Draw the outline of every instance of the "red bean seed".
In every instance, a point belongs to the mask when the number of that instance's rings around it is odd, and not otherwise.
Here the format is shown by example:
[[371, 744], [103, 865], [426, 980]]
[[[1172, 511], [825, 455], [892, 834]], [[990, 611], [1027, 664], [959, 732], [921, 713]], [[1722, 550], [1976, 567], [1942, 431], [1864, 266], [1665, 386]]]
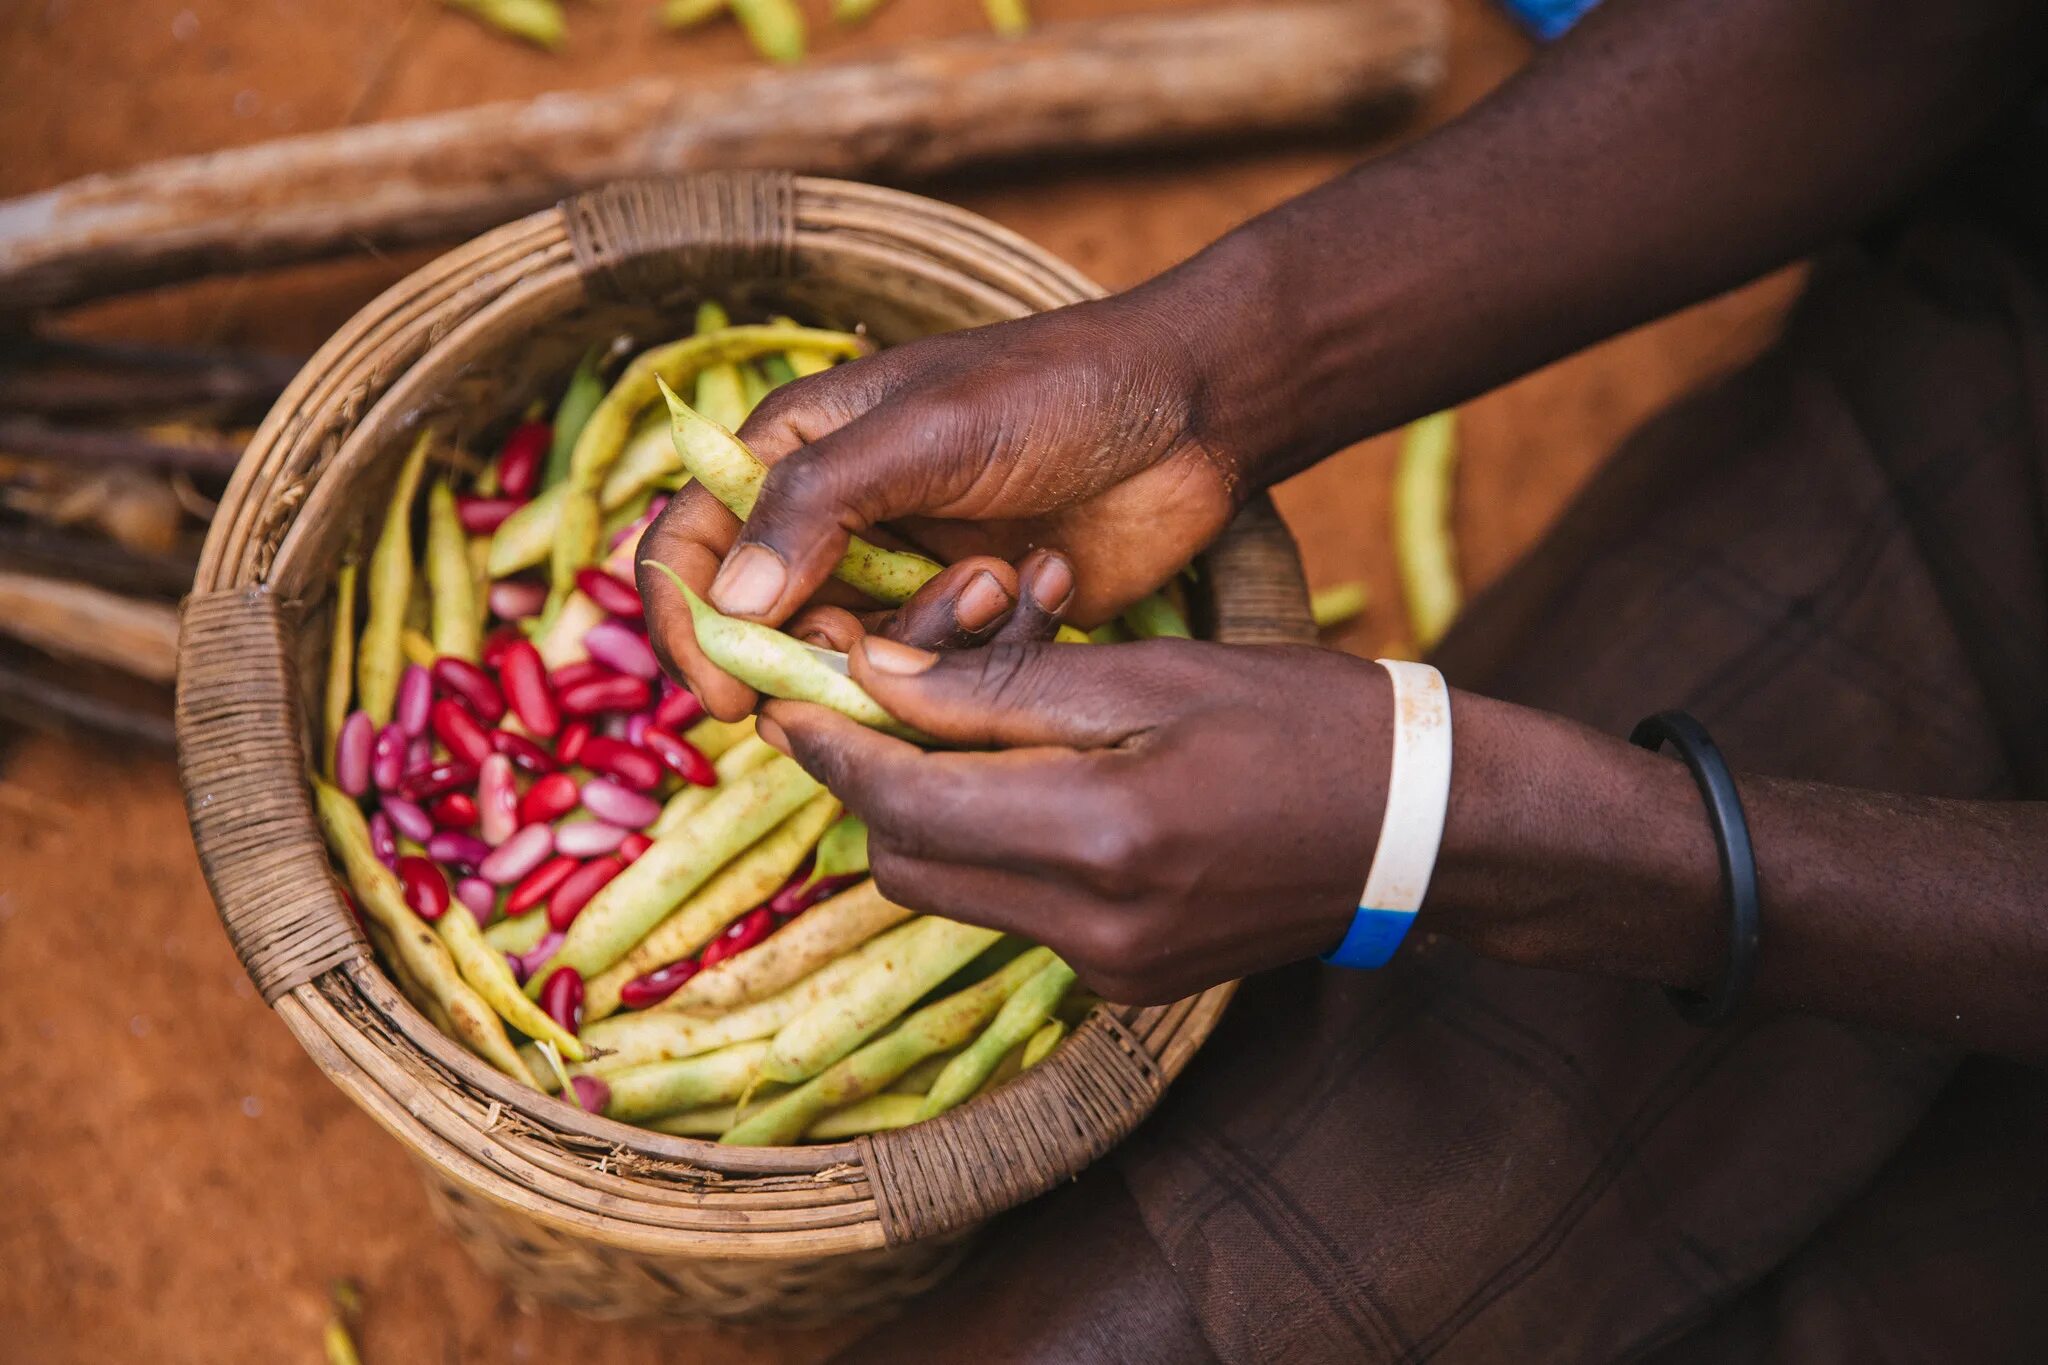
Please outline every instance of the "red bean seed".
[[537, 780], [519, 800], [517, 810], [519, 824], [550, 823], [575, 808], [580, 799], [576, 782], [567, 773], [552, 773]]
[[702, 703], [693, 693], [669, 683], [654, 712], [653, 719], [656, 726], [678, 735], [706, 714]]
[[578, 588], [600, 608], [611, 615], [638, 618], [644, 614], [643, 604], [636, 588], [625, 580], [602, 569], [593, 566], [578, 570], [576, 577]]
[[554, 760], [544, 748], [524, 736], [502, 729], [491, 731], [490, 742], [497, 752], [509, 758], [515, 767], [530, 774], [540, 775], [554, 772], [557, 766]]
[[611, 1096], [611, 1086], [601, 1078], [593, 1075], [581, 1074], [570, 1077], [570, 1084], [575, 1093], [576, 1101], [585, 1112], [602, 1115], [609, 1104]]
[[700, 960], [703, 966], [708, 968], [725, 959], [756, 945], [766, 938], [776, 927], [775, 916], [765, 907], [759, 907], [737, 920], [701, 951]]
[[630, 712], [645, 708], [651, 700], [651, 689], [646, 679], [622, 674], [610, 674], [563, 688], [559, 695], [562, 712], [572, 716], [586, 717], [605, 712]]
[[499, 487], [507, 497], [522, 500], [529, 499], [537, 491], [543, 463], [552, 441], [552, 426], [548, 422], [522, 422], [511, 431], [500, 451], [497, 462]]
[[592, 727], [586, 722], [578, 720], [571, 722], [563, 727], [555, 746], [555, 757], [558, 763], [565, 766], [573, 765], [579, 761], [584, 744], [591, 737]]
[[718, 784], [715, 766], [701, 751], [681, 737], [657, 727], [650, 727], [644, 737], [645, 748], [656, 756], [665, 766], [692, 785], [708, 787]]
[[506, 625], [498, 628], [486, 636], [481, 647], [479, 661], [485, 670], [497, 670], [501, 665], [505, 650], [516, 641], [526, 638], [524, 632], [515, 625]]
[[581, 862], [574, 857], [556, 856], [550, 858], [521, 879], [508, 894], [505, 909], [508, 916], [519, 915], [540, 904], [550, 896], [563, 880], [581, 866]]
[[428, 813], [437, 826], [444, 829], [468, 830], [476, 826], [479, 819], [479, 811], [475, 800], [467, 794], [455, 792], [439, 798], [429, 808]]
[[500, 669], [500, 680], [512, 712], [529, 732], [543, 738], [553, 737], [560, 725], [560, 714], [539, 653], [531, 642], [522, 639], [511, 643], [505, 651]]
[[467, 708], [455, 700], [444, 699], [433, 703], [431, 710], [432, 732], [456, 758], [479, 766], [494, 754], [491, 737]]
[[662, 765], [650, 751], [628, 745], [622, 740], [593, 735], [583, 745], [579, 756], [581, 765], [591, 771], [618, 779], [624, 785], [638, 791], [651, 791], [659, 785], [662, 777]]
[[654, 841], [643, 833], [635, 832], [629, 834], [622, 840], [617, 854], [629, 865], [634, 862], [650, 848]]
[[565, 966], [556, 969], [548, 976], [541, 990], [539, 1003], [544, 1011], [565, 1030], [571, 1033], [579, 1032], [582, 1015], [584, 995], [584, 985], [581, 975], [575, 968]]
[[457, 513], [465, 531], [474, 536], [493, 534], [522, 504], [520, 500], [509, 498], [488, 498], [459, 495], [456, 501]]
[[434, 863], [425, 857], [410, 855], [398, 859], [396, 869], [408, 904], [421, 918], [431, 921], [439, 919], [448, 909], [450, 892], [444, 875]]
[[549, 898], [547, 912], [550, 925], [555, 929], [566, 931], [594, 895], [624, 868], [624, 863], [616, 857], [607, 856], [594, 859], [567, 877]]
[[671, 963], [624, 983], [620, 989], [620, 1001], [626, 1008], [643, 1009], [660, 1003], [672, 995], [701, 970], [701, 964], [696, 959], [687, 959]]
[[432, 672], [433, 680], [448, 692], [459, 698], [486, 725], [496, 724], [505, 714], [506, 704], [498, 685], [484, 669], [463, 659], [445, 656], [436, 660]]

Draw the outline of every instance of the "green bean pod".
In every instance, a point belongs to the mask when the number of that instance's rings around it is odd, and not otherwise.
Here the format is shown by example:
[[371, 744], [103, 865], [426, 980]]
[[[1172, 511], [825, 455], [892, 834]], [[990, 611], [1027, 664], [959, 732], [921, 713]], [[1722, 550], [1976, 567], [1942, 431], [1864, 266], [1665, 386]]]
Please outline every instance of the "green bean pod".
[[901, 958], [852, 982], [836, 997], [817, 1005], [781, 1028], [761, 1069], [764, 1078], [793, 1083], [812, 1078], [883, 1029], [918, 998], [941, 983], [1002, 936], [998, 931], [927, 916], [906, 926], [915, 932], [903, 943]]
[[548, 560], [561, 516], [562, 506], [568, 491], [567, 483], [549, 487], [512, 513], [492, 534], [487, 567], [491, 579], [504, 578]]
[[600, 507], [607, 513], [614, 513], [664, 481], [685, 473], [675, 451], [666, 416], [658, 410], [649, 409], [635, 425], [621, 453], [601, 485], [598, 499]]
[[465, 980], [505, 1022], [531, 1038], [553, 1041], [566, 1059], [581, 1062], [588, 1056], [581, 1042], [525, 996], [504, 957], [487, 943], [473, 915], [460, 903], [452, 903], [434, 926]]
[[1171, 599], [1163, 593], [1155, 593], [1132, 604], [1126, 609], [1121, 618], [1122, 623], [1136, 639], [1167, 638], [1192, 638], [1192, 633], [1184, 615]]
[[448, 7], [468, 13], [493, 28], [551, 51], [560, 48], [566, 32], [565, 18], [556, 0], [441, 0]]
[[732, 956], [696, 974], [666, 1002], [670, 1007], [702, 1014], [715, 1014], [771, 995], [878, 934], [907, 920], [913, 912], [884, 899], [871, 879], [834, 896], [808, 910], [753, 949]]
[[1028, 32], [1031, 25], [1026, 0], [983, 0], [985, 13], [993, 30], [1004, 37], [1016, 37]]
[[485, 941], [495, 952], [522, 955], [532, 950], [549, 930], [546, 915], [538, 909], [524, 914], [500, 920], [482, 931]]
[[977, 1033], [1020, 986], [1053, 959], [1049, 948], [1029, 950], [995, 973], [908, 1016], [895, 1029], [826, 1067], [820, 1073], [736, 1125], [719, 1140], [729, 1145], [779, 1145], [794, 1141], [824, 1113], [879, 1093], [925, 1059], [960, 1046]]
[[590, 491], [600, 487], [641, 413], [661, 399], [657, 381], [673, 385], [692, 379], [707, 366], [738, 361], [796, 346], [843, 356], [863, 355], [869, 346], [857, 335], [786, 325], [745, 325], [725, 328], [652, 348], [634, 359], [597, 406], [580, 435], [571, 462], [570, 483]]
[[618, 962], [585, 982], [585, 1018], [595, 1021], [617, 1012], [622, 987], [639, 976], [694, 954], [738, 918], [767, 900], [796, 870], [840, 808], [836, 798], [821, 791], [728, 864], [658, 924]]
[[919, 1096], [884, 1093], [865, 1098], [821, 1116], [802, 1134], [803, 1140], [816, 1142], [839, 1141], [866, 1134], [905, 1127], [917, 1121], [920, 1105]]
[[1425, 652], [1437, 642], [1461, 607], [1450, 518], [1452, 483], [1457, 448], [1456, 411], [1444, 411], [1411, 423], [1404, 434], [1396, 468], [1393, 509], [1395, 550], [1415, 644]]
[[1076, 978], [1076, 972], [1064, 962], [1056, 959], [1045, 964], [1007, 999], [993, 1021], [937, 1078], [927, 1096], [920, 1117], [930, 1118], [970, 1098], [1011, 1050], [1026, 1044], [1042, 1026]]
[[550, 592], [538, 629], [544, 633], [576, 589], [577, 572], [595, 563], [599, 556], [602, 513], [596, 492], [583, 490], [572, 483], [563, 497], [550, 558]]
[[411, 510], [433, 437], [431, 431], [422, 431], [402, 465], [369, 566], [368, 608], [361, 638], [357, 670], [357, 690], [361, 706], [379, 726], [389, 723], [404, 660], [401, 639], [413, 586], [414, 562], [411, 529]]
[[431, 596], [432, 639], [438, 655], [476, 662], [481, 646], [480, 615], [475, 598], [475, 581], [470, 563], [467, 538], [458, 516], [453, 492], [446, 483], [437, 481], [429, 488], [426, 567]]
[[[778, 756], [775, 762], [766, 764], [722, 789], [687, 826], [660, 837], [587, 903], [570, 927], [552, 965], [574, 967], [587, 980], [624, 957], [669, 912], [770, 829], [824, 789], [792, 760]], [[528, 993], [537, 995], [540, 982], [536, 978]]]
[[403, 962], [415, 981], [438, 1001], [451, 1025], [451, 1035], [510, 1076], [532, 1085], [533, 1076], [512, 1044], [499, 1017], [462, 976], [442, 940], [409, 908], [396, 875], [374, 856], [364, 815], [353, 799], [316, 777], [312, 779], [319, 821], [330, 848], [340, 860], [365, 915], [381, 924], [388, 934], [397, 960]]
[[580, 360], [567, 385], [553, 417], [549, 453], [543, 470], [542, 488], [553, 487], [567, 478], [575, 445], [590, 416], [604, 396], [606, 385], [601, 371], [607, 347], [600, 343], [589, 348]]
[[[666, 383], [657, 381], [660, 393], [667, 400], [675, 449], [688, 472], [743, 522], [751, 515], [767, 468], [731, 431], [685, 404]], [[834, 576], [877, 600], [893, 604], [905, 602], [944, 567], [923, 555], [884, 549], [854, 535], [834, 572]]]
[[1029, 1069], [1048, 1056], [1064, 1037], [1067, 1031], [1066, 1025], [1057, 1018], [1047, 1019], [1025, 1044], [1022, 1059], [1022, 1069]]
[[323, 711], [325, 743], [322, 768], [328, 778], [333, 779], [336, 750], [341, 729], [349, 713], [356, 667], [355, 623], [358, 565], [351, 560], [341, 566], [336, 580]]
[[822, 704], [864, 725], [913, 741], [926, 740], [922, 733], [896, 720], [855, 681], [824, 664], [795, 639], [771, 627], [726, 617], [707, 604], [668, 567], [656, 561], [645, 561], [667, 575], [682, 593], [691, 612], [698, 647], [713, 664], [767, 696]]
[[604, 1109], [606, 1116], [626, 1122], [641, 1122], [683, 1110], [739, 1100], [753, 1082], [759, 1061], [769, 1046], [764, 1039], [734, 1044], [695, 1056], [608, 1072], [604, 1079], [611, 1092]]
[[662, 25], [672, 30], [679, 30], [698, 26], [726, 11], [726, 0], [665, 0], [659, 16]]
[[793, 0], [729, 0], [730, 6], [758, 53], [766, 59], [777, 64], [790, 65], [801, 61], [805, 53], [806, 27], [803, 17]]

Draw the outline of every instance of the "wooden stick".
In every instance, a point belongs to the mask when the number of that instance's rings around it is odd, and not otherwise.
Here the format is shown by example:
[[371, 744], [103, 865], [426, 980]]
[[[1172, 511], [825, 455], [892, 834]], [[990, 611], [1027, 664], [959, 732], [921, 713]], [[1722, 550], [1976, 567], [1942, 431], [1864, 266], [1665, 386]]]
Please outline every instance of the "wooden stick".
[[0, 571], [0, 631], [52, 654], [97, 662], [150, 681], [168, 683], [175, 680], [179, 613], [169, 605], [135, 600], [79, 584]]
[[0, 417], [0, 454], [51, 460], [73, 466], [104, 464], [127, 464], [162, 470], [181, 470], [196, 475], [224, 480], [231, 475], [242, 453], [239, 447], [219, 441], [163, 441], [134, 430], [56, 426], [31, 417]]
[[102, 536], [78, 533], [28, 520], [0, 522], [0, 568], [38, 577], [75, 580], [116, 593], [177, 598], [189, 590], [197, 565], [196, 554], [133, 550]]
[[192, 347], [168, 347], [64, 337], [34, 337], [0, 354], [0, 412], [106, 419], [134, 415], [159, 418], [169, 412], [201, 408], [247, 416], [260, 415], [304, 363], [293, 357]]
[[1018, 39], [986, 35], [910, 45], [864, 58], [781, 70], [745, 68], [685, 80], [649, 79], [600, 92], [566, 92], [428, 117], [343, 129], [101, 175], [0, 204], [0, 313], [55, 306], [203, 275], [464, 237], [612, 179], [715, 168], [784, 167], [822, 174], [900, 181], [993, 161], [1084, 156], [1124, 148], [1337, 128], [1409, 105], [1441, 79], [1447, 30], [1440, 0], [1300, 0], [1270, 7], [1155, 14], [1047, 27]]
[[0, 659], [0, 717], [34, 728], [62, 730], [74, 726], [101, 732], [110, 737], [138, 740], [167, 752], [175, 746], [175, 733], [168, 700], [161, 708], [148, 708], [102, 697], [75, 686], [61, 685]]

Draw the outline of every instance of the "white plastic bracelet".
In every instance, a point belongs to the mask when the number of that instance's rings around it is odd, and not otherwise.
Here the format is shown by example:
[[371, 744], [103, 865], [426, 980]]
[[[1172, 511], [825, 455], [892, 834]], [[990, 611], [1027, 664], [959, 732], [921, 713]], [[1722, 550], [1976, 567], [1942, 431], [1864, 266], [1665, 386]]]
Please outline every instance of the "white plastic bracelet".
[[1367, 969], [1384, 966], [1407, 935], [1428, 891], [1440, 847], [1448, 802], [1453, 754], [1449, 691], [1440, 673], [1428, 665], [1380, 658], [1392, 684], [1394, 726], [1390, 769], [1380, 835], [1357, 911], [1343, 941], [1323, 959], [1340, 966]]

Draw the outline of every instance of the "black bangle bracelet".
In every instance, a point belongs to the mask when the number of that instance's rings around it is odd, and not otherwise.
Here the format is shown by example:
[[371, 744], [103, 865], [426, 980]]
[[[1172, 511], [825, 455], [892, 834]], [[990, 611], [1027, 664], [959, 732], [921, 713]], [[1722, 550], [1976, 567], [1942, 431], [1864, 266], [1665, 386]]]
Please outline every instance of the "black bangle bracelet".
[[1732, 775], [1722, 753], [1701, 724], [1683, 711], [1667, 711], [1642, 720], [1630, 735], [1630, 743], [1655, 752], [1668, 740], [1688, 765], [1708, 811], [1730, 904], [1730, 944], [1726, 973], [1712, 996], [1673, 988], [1666, 991], [1678, 1013], [1691, 1024], [1707, 1026], [1723, 1022], [1739, 1007], [1752, 985], [1756, 970], [1760, 915], [1758, 875], [1750, 833]]

